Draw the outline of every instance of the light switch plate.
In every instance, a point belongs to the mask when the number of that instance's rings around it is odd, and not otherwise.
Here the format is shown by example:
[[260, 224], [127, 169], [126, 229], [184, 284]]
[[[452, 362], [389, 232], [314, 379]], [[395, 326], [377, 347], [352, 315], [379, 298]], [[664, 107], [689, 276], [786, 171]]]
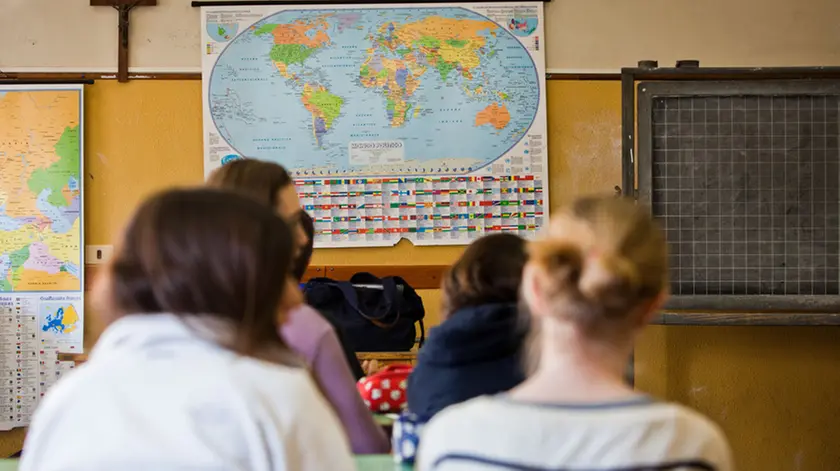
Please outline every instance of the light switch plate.
[[111, 258], [113, 251], [113, 245], [86, 245], [85, 264], [104, 264]]

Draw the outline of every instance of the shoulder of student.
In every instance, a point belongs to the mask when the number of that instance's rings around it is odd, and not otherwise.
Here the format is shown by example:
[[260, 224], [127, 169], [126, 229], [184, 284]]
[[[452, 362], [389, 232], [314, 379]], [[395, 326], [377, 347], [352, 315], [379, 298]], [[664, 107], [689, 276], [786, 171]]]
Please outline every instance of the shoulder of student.
[[335, 331], [332, 325], [316, 310], [310, 306], [306, 305], [300, 305], [289, 313], [288, 317], [281, 328], [281, 334], [292, 348], [307, 357], [313, 354], [311, 350], [321, 343], [323, 340], [331, 335], [335, 337]]
[[719, 471], [730, 470], [732, 459], [728, 443], [722, 431], [713, 421], [690, 409], [679, 405], [662, 402], [654, 402], [630, 408], [622, 408], [620, 412], [613, 408], [600, 409], [555, 407], [511, 402], [500, 398], [484, 396], [447, 408], [436, 415], [423, 429], [418, 459], [423, 471], [442, 455], [487, 446], [491, 443], [501, 444], [503, 436], [522, 433], [528, 435], [529, 431], [540, 431], [539, 416], [547, 419], [545, 426], [555, 427], [557, 423], [550, 417], [554, 414], [579, 419], [584, 418], [580, 414], [590, 417], [606, 413], [601, 419], [616, 420], [616, 427], [621, 428], [625, 419], [634, 422], [650, 420], [651, 424], [676, 443], [680, 455], [694, 456], [716, 464]]
[[709, 418], [694, 410], [684, 406], [676, 404], [662, 403], [673, 410], [675, 425], [679, 427], [678, 434], [688, 440], [692, 440], [697, 446], [697, 451], [701, 456], [705, 456], [715, 462], [724, 464], [717, 469], [724, 470], [731, 469], [731, 451], [726, 437], [719, 425]]
[[447, 449], [453, 442], [451, 437], [467, 437], [475, 435], [476, 430], [482, 430], [482, 423], [493, 418], [497, 405], [490, 397], [482, 396], [465, 402], [448, 407], [437, 414], [423, 427], [418, 454], [418, 460], [421, 464], [421, 470], [432, 464], [428, 461], [434, 459], [436, 455]]
[[240, 357], [233, 369], [232, 373], [240, 387], [244, 389], [244, 393], [273, 402], [295, 404], [299, 405], [316, 403], [321, 398], [308, 370], [302, 367], [280, 365], [244, 357]]

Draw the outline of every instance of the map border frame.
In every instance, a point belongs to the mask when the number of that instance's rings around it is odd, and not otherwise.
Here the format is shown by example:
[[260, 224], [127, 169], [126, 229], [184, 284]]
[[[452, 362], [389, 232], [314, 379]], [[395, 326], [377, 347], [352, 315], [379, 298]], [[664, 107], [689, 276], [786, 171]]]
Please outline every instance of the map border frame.
[[47, 293], [79, 293], [84, 304], [85, 296], [85, 224], [84, 212], [85, 194], [85, 148], [84, 119], [85, 115], [84, 98], [85, 84], [16, 84], [10, 83], [8, 84], [0, 84], [0, 92], [7, 92], [11, 91], [18, 92], [59, 91], [77, 91], [79, 102], [79, 184], [80, 191], [79, 236], [79, 268], [80, 272], [79, 281], [79, 291], [71, 290], [16, 291], [0, 292], [0, 296], [13, 296], [21, 294], [40, 295]]
[[[248, 32], [247, 27], [225, 43], [214, 42], [205, 32], [209, 17], [214, 13], [220, 13], [248, 15], [257, 13], [257, 9], [273, 9], [261, 13], [261, 18], [254, 20], [248, 18], [238, 19], [239, 23], [252, 25], [280, 12], [297, 11], [379, 9], [434, 8], [458, 8], [489, 19], [497, 24], [528, 52], [531, 63], [536, 70], [537, 100], [536, 112], [522, 138], [516, 141], [505, 153], [468, 172], [426, 174], [422, 173], [388, 173], [374, 174], [362, 173], [352, 174], [344, 173], [317, 175], [298, 175], [295, 168], [288, 169], [296, 184], [332, 180], [345, 181], [395, 178], [399, 179], [476, 177], [513, 178], [520, 174], [514, 169], [508, 169], [506, 174], [491, 172], [492, 164], [502, 160], [518, 147], [529, 133], [534, 133], [536, 125], [541, 144], [540, 171], [530, 173], [542, 178], [539, 190], [541, 211], [537, 217], [541, 219], [535, 229], [529, 229], [520, 236], [528, 238], [536, 237], [550, 222], [550, 191], [548, 139], [548, 117], [545, 51], [545, 14], [543, 2], [530, 0], [523, 1], [511, 0], [491, 2], [443, 2], [432, 4], [407, 2], [403, 3], [349, 4], [336, 4], [323, 3], [308, 5], [293, 4], [263, 5], [243, 4], [237, 8], [232, 5], [202, 5], [200, 16], [202, 77], [203, 135], [203, 155], [205, 179], [229, 159], [248, 158], [235, 150], [219, 132], [209, 108], [210, 77], [217, 61], [240, 35]], [[430, 240], [418, 238], [405, 234], [373, 240], [362, 237], [356, 240], [315, 240], [315, 248], [326, 248], [394, 247], [404, 239], [416, 247], [433, 246], [467, 246], [478, 237], [495, 233], [503, 233], [510, 229], [481, 230], [475, 235], [463, 231], [462, 236]], [[529, 46], [524, 38], [510, 33], [501, 22], [488, 17], [482, 10], [499, 8], [535, 8], [540, 23], [536, 31], [527, 37], [535, 40], [535, 50]], [[217, 147], [230, 149], [232, 155], [223, 155], [225, 150], [212, 149]], [[267, 159], [284, 165], [283, 160]]]
[[[547, 117], [546, 110], [541, 109], [542, 101], [546, 93], [544, 75], [539, 73], [539, 67], [534, 60], [533, 55], [529, 52], [527, 56], [534, 68], [537, 87], [536, 106], [527, 128], [522, 132], [521, 136], [498, 156], [467, 172], [441, 173], [407, 172], [396, 175], [401, 178], [407, 178], [428, 176], [435, 177], [448, 177], [468, 175], [480, 171], [502, 159], [518, 145], [527, 135], [542, 112]], [[455, 3], [427, 4], [407, 4], [347, 4], [334, 6], [329, 4], [317, 5], [325, 6], [324, 10], [338, 9], [343, 10], [378, 10], [397, 7], [405, 9], [424, 8], [432, 9], [439, 8], [446, 8], [459, 9], [480, 16], [493, 23], [498, 23], [494, 20], [479, 12], [466, 8], [463, 4]], [[336, 173], [316, 177], [305, 175], [294, 174], [292, 178], [304, 180], [322, 178], [352, 179], [357, 178], [380, 178], [386, 175], [360, 173], [356, 174]], [[268, 19], [270, 17], [263, 17], [236, 34], [233, 38], [226, 42], [224, 48], [217, 54], [216, 63], [223, 56], [229, 46], [235, 42], [239, 37], [251, 31], [255, 25]], [[202, 94], [209, 110], [211, 102], [210, 96], [215, 69], [215, 64], [212, 72], [207, 80], [207, 87]], [[309, 12], [318, 11], [323, 9], [311, 7], [307, 9], [295, 8], [284, 9], [281, 13]], [[499, 28], [522, 48], [527, 50], [518, 37], [504, 28]], [[212, 112], [208, 112], [210, 120], [220, 137], [224, 138]], [[225, 139], [226, 144], [240, 156], [246, 155]], [[287, 168], [291, 176], [293, 169]], [[201, 17], [204, 22], [206, 17]]]

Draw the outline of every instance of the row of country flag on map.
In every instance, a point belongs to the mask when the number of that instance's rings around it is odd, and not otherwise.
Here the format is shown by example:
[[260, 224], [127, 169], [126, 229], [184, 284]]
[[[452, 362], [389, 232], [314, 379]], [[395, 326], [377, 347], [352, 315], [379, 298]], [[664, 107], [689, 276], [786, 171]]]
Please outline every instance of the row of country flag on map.
[[444, 208], [491, 207], [524, 206], [542, 206], [545, 200], [507, 200], [501, 201], [498, 200], [494, 201], [476, 201], [446, 202], [394, 202], [386, 204], [378, 203], [356, 203], [303, 205], [304, 211], [327, 210], [353, 210], [394, 209], [423, 208]]
[[535, 231], [538, 226], [534, 224], [509, 224], [505, 225], [483, 226], [433, 227], [424, 228], [420, 227], [378, 228], [347, 228], [316, 231], [316, 235], [338, 235], [361, 234], [393, 234], [416, 233], [458, 233], [504, 231]]
[[422, 215], [402, 215], [396, 216], [374, 215], [333, 216], [317, 217], [313, 219], [316, 223], [355, 222], [389, 222], [412, 221], [435, 221], [458, 220], [506, 219], [521, 218], [540, 218], [544, 216], [543, 211], [534, 211], [530, 212], [511, 212], [496, 214], [456, 214], [446, 215], [442, 214]]
[[[542, 188], [532, 187], [525, 187], [523, 188], [512, 188], [454, 189], [447, 188], [437, 189], [417, 189], [413, 190], [401, 189], [387, 191], [389, 197], [402, 196], [445, 196], [472, 195], [513, 194], [542, 193]], [[299, 197], [304, 198], [337, 197], [379, 197], [383, 196], [383, 190], [379, 189], [365, 189], [367, 190], [331, 191], [298, 191]]]
[[527, 175], [517, 176], [513, 175], [511, 176], [468, 176], [446, 177], [401, 177], [379, 178], [363, 178], [296, 180], [295, 182], [297, 186], [323, 185], [353, 185], [376, 184], [395, 184], [418, 183], [442, 183], [493, 182], [528, 181], [536, 180], [535, 175]]

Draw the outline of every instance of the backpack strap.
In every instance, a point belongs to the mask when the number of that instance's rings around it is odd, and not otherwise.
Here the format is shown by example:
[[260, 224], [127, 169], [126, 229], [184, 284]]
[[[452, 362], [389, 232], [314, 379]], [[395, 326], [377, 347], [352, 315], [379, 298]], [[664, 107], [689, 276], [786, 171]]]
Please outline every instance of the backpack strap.
[[376, 315], [368, 315], [359, 307], [358, 296], [352, 283], [348, 282], [337, 282], [336, 285], [342, 293], [347, 304], [357, 313], [362, 317], [378, 327], [385, 329], [393, 327], [400, 320], [400, 312], [397, 308], [395, 319], [391, 322], [384, 321], [391, 311], [396, 299], [397, 289], [394, 279], [382, 279], [383, 290], [384, 310], [382, 302], [378, 307]]
[[425, 331], [423, 319], [421, 319], [417, 322], [419, 322], [420, 330], [420, 338], [418, 346], [418, 348], [422, 348], [424, 344], [425, 340]]

